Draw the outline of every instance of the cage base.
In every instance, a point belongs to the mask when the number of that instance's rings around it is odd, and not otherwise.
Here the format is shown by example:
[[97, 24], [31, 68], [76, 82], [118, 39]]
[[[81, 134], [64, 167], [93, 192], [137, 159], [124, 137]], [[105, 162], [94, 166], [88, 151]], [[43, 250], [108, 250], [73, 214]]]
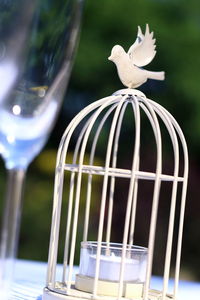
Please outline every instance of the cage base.
[[[68, 295], [57, 291], [53, 291], [47, 288], [44, 288], [43, 293], [42, 300], [76, 300], [74, 299], [80, 300], [91, 299], [91, 294], [88, 293], [86, 296], [86, 293], [75, 290], [79, 293], [72, 295]], [[150, 290], [148, 299], [151, 300], [160, 300], [162, 297], [162, 292], [157, 290]], [[96, 300], [97, 299], [106, 300], [116, 300], [116, 297], [104, 296], [97, 296]], [[165, 300], [172, 300], [173, 298], [173, 296], [168, 294], [167, 296], [166, 294]], [[144, 298], [142, 297], [138, 298], [134, 298], [137, 300], [141, 300]], [[128, 299], [129, 298], [121, 297], [124, 299]]]

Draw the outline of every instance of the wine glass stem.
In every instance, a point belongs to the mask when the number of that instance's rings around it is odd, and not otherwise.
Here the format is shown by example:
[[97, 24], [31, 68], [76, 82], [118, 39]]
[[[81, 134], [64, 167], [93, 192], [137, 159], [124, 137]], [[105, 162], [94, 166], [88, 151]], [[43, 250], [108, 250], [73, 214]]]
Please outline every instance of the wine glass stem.
[[1, 236], [1, 246], [0, 250], [1, 262], [2, 282], [7, 282], [6, 285], [12, 280], [14, 261], [17, 253], [19, 234], [20, 224], [21, 220], [22, 200], [24, 183], [25, 179], [26, 169], [10, 169], [7, 174], [8, 176], [6, 194], [4, 207], [3, 214], [3, 220]]

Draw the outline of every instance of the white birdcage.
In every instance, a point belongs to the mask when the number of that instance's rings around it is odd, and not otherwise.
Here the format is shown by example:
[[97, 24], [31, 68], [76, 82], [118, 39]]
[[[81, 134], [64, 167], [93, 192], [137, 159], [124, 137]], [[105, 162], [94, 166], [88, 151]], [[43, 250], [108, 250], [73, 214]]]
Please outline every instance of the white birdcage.
[[[167, 110], [157, 103], [149, 99], [140, 91], [133, 89], [123, 89], [110, 96], [99, 100], [84, 108], [71, 122], [65, 131], [60, 144], [57, 156], [52, 223], [49, 254], [47, 282], [43, 295], [43, 300], [64, 299], [120, 299], [124, 298], [133, 299], [177, 299], [179, 277], [184, 214], [188, 173], [188, 157], [187, 148], [184, 136], [177, 122]], [[166, 239], [163, 245], [165, 255], [162, 262], [155, 252], [155, 240], [157, 244], [157, 220], [159, 216], [160, 190], [164, 182], [168, 182], [170, 186], [167, 193], [169, 205]], [[154, 171], [148, 171], [143, 165], [143, 157], [141, 137], [144, 136], [142, 124], [143, 119], [148, 120], [155, 142], [155, 152]], [[127, 133], [123, 126], [124, 117], [132, 120], [134, 132], [126, 137], [128, 144], [127, 153], [132, 153], [129, 167], [124, 168], [120, 163], [121, 136]], [[163, 172], [163, 129], [168, 133], [172, 147], [173, 161], [173, 167], [171, 172]], [[139, 189], [143, 189], [147, 180], [152, 188], [152, 195], [148, 195], [149, 211], [145, 211], [142, 218], [137, 216], [140, 205]], [[127, 194], [123, 191], [123, 200], [125, 207], [117, 227], [113, 222], [116, 212], [116, 203], [115, 199], [119, 196], [117, 186], [123, 186], [126, 180]], [[159, 291], [151, 287], [152, 269], [157, 260], [163, 267], [163, 284]], [[143, 227], [144, 220], [149, 217], [148, 233], [144, 242], [145, 247], [135, 245], [135, 232]], [[57, 260], [59, 250], [64, 238], [63, 262], [62, 266], [58, 265]], [[101, 159], [96, 160], [100, 140], [104, 143], [105, 153], [101, 154]], [[64, 180], [70, 180], [66, 200], [63, 196]], [[79, 270], [75, 265], [74, 259], [81, 247]], [[66, 218], [65, 233], [59, 231], [62, 218]], [[170, 277], [174, 278], [172, 292], [168, 290]], [[117, 242], [112, 240], [115, 231], [119, 231]], [[99, 213], [92, 218], [95, 206], [99, 208]], [[72, 160], [69, 148], [70, 145], [74, 147]], [[95, 237], [94, 218], [98, 224]], [[64, 200], [69, 204], [67, 210], [63, 204]], [[176, 259], [172, 271], [172, 257]], [[107, 143], [105, 136], [105, 127], [108, 133]], [[62, 269], [61, 277], [57, 269]], [[62, 213], [67, 211], [67, 218]], [[80, 235], [82, 240], [80, 246]], [[122, 236], [120, 233], [123, 227]]]

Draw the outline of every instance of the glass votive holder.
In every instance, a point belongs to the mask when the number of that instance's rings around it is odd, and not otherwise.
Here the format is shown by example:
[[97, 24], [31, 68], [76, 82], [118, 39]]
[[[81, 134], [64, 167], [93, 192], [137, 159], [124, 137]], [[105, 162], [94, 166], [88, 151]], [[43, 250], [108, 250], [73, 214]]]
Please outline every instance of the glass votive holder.
[[[122, 244], [112, 243], [106, 244], [108, 243], [101, 243], [101, 248], [99, 264], [98, 284], [97, 293], [100, 295], [117, 296], [119, 285], [122, 262], [122, 250], [123, 246]], [[143, 247], [132, 245], [127, 245], [126, 250], [126, 254], [124, 263], [123, 284], [123, 296], [128, 298], [141, 297], [145, 281], [148, 249]], [[92, 292], [93, 290], [96, 267], [97, 253], [97, 242], [81, 242], [81, 251], [80, 260], [79, 273], [76, 277], [75, 287], [80, 290], [87, 292]]]

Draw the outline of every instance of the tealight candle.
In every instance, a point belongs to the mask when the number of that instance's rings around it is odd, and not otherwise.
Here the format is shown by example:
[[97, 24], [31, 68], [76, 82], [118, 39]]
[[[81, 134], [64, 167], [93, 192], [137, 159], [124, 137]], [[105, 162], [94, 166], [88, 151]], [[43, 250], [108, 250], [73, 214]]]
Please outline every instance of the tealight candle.
[[[111, 255], [101, 255], [100, 258], [99, 279], [100, 280], [118, 281], [120, 277], [121, 257], [117, 256], [112, 251]], [[126, 258], [125, 261], [124, 281], [135, 281], [138, 279], [139, 267], [139, 260], [135, 259], [130, 259]], [[96, 255], [90, 255], [89, 258], [89, 262], [87, 271], [85, 275], [91, 277], [95, 277], [96, 257]]]
[[[119, 281], [122, 259], [122, 244], [118, 244], [110, 243], [109, 246], [105, 243], [102, 243], [101, 248], [101, 252], [99, 266], [99, 270], [98, 279], [108, 281]], [[123, 280], [129, 282], [144, 282], [145, 276], [146, 266], [147, 252], [147, 248], [136, 246], [131, 246], [127, 245], [127, 254], [125, 258], [124, 275]], [[79, 274], [85, 276], [94, 278], [95, 276], [96, 265], [97, 253], [97, 242], [82, 242], [81, 246], [80, 269]]]

